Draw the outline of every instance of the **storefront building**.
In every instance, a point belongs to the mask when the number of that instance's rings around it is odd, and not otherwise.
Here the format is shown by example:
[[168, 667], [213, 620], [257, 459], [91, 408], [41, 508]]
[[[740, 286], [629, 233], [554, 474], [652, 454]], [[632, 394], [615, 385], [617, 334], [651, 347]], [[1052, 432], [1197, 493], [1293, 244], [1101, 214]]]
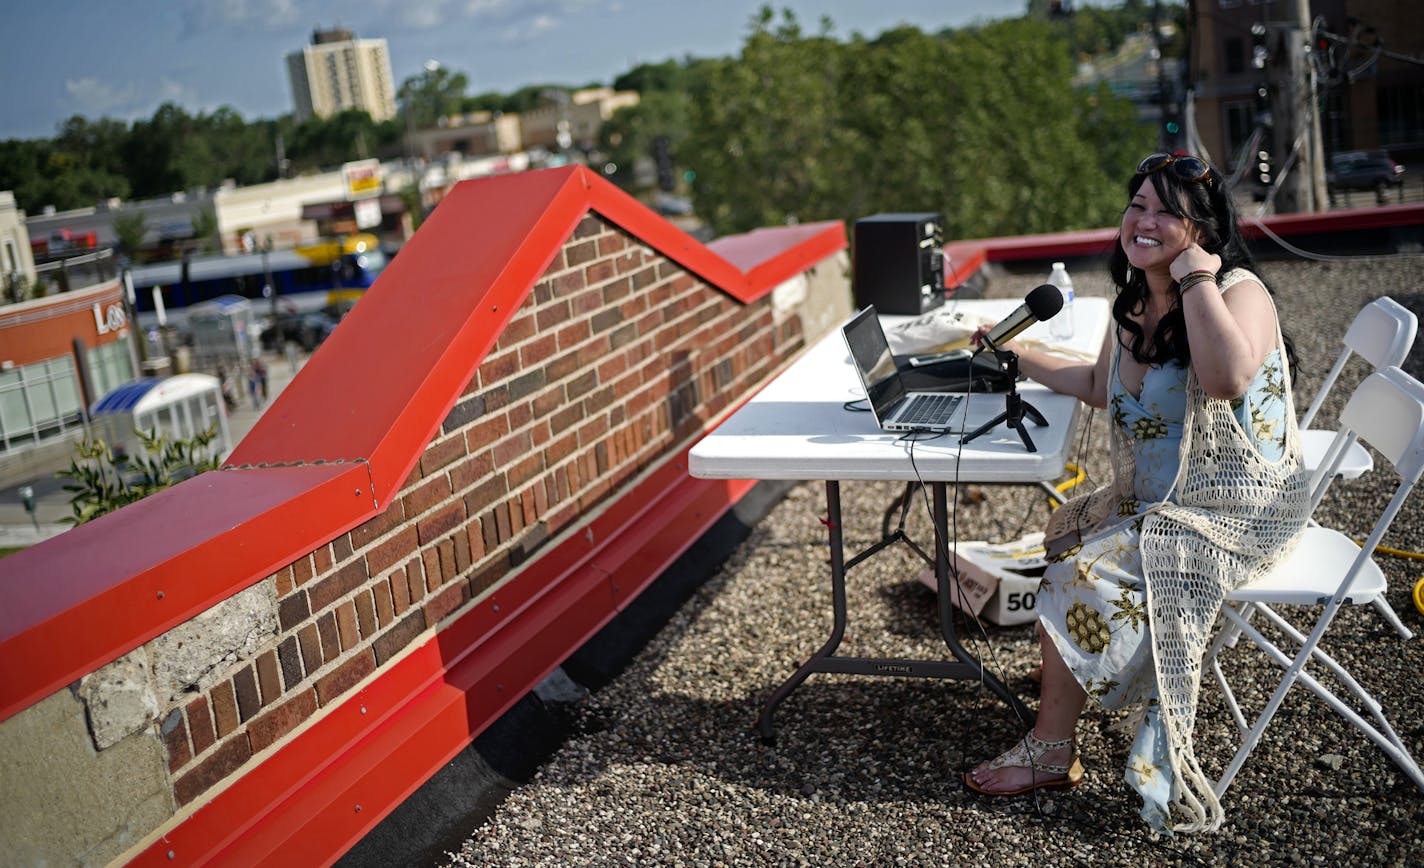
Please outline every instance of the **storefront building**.
[[116, 387], [138, 376], [137, 351], [124, 302], [122, 282], [115, 279], [91, 287], [0, 307], [0, 459], [12, 458], [48, 442], [70, 438], [84, 427], [88, 407]]

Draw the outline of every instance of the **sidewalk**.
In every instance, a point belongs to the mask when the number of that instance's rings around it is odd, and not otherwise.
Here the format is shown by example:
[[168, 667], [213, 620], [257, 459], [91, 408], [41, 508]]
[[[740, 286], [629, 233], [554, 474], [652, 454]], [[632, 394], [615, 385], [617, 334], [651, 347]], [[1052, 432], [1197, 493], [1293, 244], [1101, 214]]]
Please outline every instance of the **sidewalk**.
[[[64, 479], [54, 475], [45, 475], [13, 487], [0, 489], [0, 548], [15, 548], [29, 546], [62, 533], [72, 526], [63, 521], [72, 514], [69, 502], [69, 493], [63, 490]], [[269, 399], [264, 406], [270, 406], [309, 357], [298, 352], [295, 368], [284, 354], [265, 353], [262, 358], [269, 371]], [[253, 407], [246, 393], [246, 384], [244, 380], [234, 384], [239, 392], [239, 406], [229, 414], [228, 421], [232, 443], [235, 447], [254, 426], [263, 412]], [[36, 509], [33, 517], [24, 509], [20, 491], [26, 484], [34, 491]]]

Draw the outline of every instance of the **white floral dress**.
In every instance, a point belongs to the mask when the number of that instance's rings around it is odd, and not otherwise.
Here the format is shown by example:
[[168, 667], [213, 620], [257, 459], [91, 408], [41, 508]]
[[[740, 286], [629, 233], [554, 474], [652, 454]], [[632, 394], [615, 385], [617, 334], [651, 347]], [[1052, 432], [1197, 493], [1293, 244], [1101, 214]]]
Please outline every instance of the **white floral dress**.
[[[1146, 710], [1130, 753], [1125, 778], [1144, 798], [1143, 816], [1155, 830], [1168, 828], [1173, 776], [1168, 759], [1166, 730], [1157, 712], [1157, 693], [1139, 547], [1140, 520], [1122, 522], [1063, 551], [1049, 550], [1050, 564], [1045, 573], [1037, 602], [1041, 624], [1086, 692], [1106, 709], [1143, 705]], [[1140, 397], [1132, 397], [1114, 373], [1110, 383], [1109, 405], [1111, 424], [1119, 427], [1130, 444], [1136, 467], [1132, 496], [1118, 503], [1118, 515], [1126, 519], [1170, 495], [1180, 460], [1180, 446], [1187, 403], [1187, 370], [1175, 361], [1147, 368]], [[1244, 396], [1232, 402], [1234, 416], [1263, 457], [1275, 461], [1285, 450], [1287, 401], [1280, 349], [1270, 352]]]

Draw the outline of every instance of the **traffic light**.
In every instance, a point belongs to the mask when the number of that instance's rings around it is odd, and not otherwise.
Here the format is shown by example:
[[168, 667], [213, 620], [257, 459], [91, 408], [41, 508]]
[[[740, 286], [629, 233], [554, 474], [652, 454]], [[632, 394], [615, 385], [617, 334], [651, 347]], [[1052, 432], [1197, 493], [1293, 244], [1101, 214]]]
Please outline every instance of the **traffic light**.
[[1269, 128], [1273, 125], [1273, 117], [1271, 107], [1270, 92], [1266, 85], [1262, 84], [1257, 87], [1255, 99], [1255, 107], [1256, 123]]
[[661, 135], [654, 138], [652, 146], [659, 189], [665, 192], [672, 192], [676, 185], [673, 173], [670, 151], [670, 140], [668, 136]]
[[1264, 149], [1259, 149], [1256, 154], [1257, 160], [1256, 169], [1259, 182], [1264, 186], [1271, 186], [1274, 179], [1274, 175], [1270, 152]]
[[1261, 22], [1256, 22], [1251, 25], [1252, 45], [1252, 65], [1257, 69], [1262, 69], [1266, 67], [1269, 55], [1266, 43], [1267, 31], [1266, 25]]

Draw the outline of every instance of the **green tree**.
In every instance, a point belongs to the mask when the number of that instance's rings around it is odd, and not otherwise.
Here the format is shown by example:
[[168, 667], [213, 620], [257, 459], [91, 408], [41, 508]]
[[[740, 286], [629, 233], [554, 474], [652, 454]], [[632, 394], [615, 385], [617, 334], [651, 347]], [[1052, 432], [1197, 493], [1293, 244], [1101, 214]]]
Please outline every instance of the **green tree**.
[[217, 217], [214, 207], [208, 206], [196, 210], [192, 213], [191, 222], [193, 237], [199, 251], [206, 253], [220, 252], [222, 247]]
[[39, 212], [45, 204], [53, 204], [46, 201], [47, 180], [43, 172], [50, 144], [44, 140], [30, 140], [9, 139], [0, 142], [0, 189], [12, 190], [20, 208], [32, 214]]
[[19, 206], [33, 215], [49, 204], [60, 210], [91, 206], [100, 200], [129, 197], [131, 189], [121, 161], [113, 156], [122, 143], [123, 123], [109, 119], [92, 123], [76, 115], [64, 122], [57, 137], [49, 140], [10, 140], [0, 143], [0, 188], [14, 191]]
[[133, 261], [137, 261], [144, 246], [148, 228], [145, 216], [141, 211], [115, 213], [112, 224], [120, 251]]
[[434, 126], [440, 117], [463, 112], [468, 80], [466, 74], [438, 65], [428, 65], [421, 73], [404, 80], [398, 89], [397, 96], [401, 114], [416, 129]]
[[844, 169], [852, 179], [842, 209], [847, 218], [888, 211], [940, 211], [951, 198], [948, 173], [944, 171], [953, 129], [955, 91], [944, 81], [950, 60], [948, 40], [926, 34], [910, 26], [889, 31], [870, 41], [858, 38], [846, 47], [840, 90], [842, 102], [839, 133], [844, 141], [846, 164]]
[[1066, 230], [1111, 224], [1121, 207], [1121, 181], [1132, 171], [1131, 157], [1119, 164], [1122, 152], [1135, 141], [1151, 141], [1151, 131], [1131, 120], [1125, 127], [1108, 132], [1130, 144], [1108, 149], [1109, 166], [1100, 150], [1110, 142], [1088, 136], [1091, 131], [1103, 136], [1102, 117], [1122, 118], [1109, 112], [1088, 125], [1082, 118], [1087, 111], [1113, 99], [1106, 94], [1086, 95], [1071, 88], [1072, 63], [1066, 45], [1041, 21], [1024, 18], [959, 32], [951, 41], [947, 80], [956, 106], [944, 164], [953, 197], [946, 211], [947, 231], [958, 237], [978, 237]]
[[182, 175], [174, 165], [176, 155], [184, 148], [192, 131], [192, 117], [175, 103], [165, 103], [159, 107], [149, 119], [136, 121], [123, 148], [125, 162], [135, 197], [150, 197], [186, 189]]
[[829, 21], [824, 21], [821, 35], [805, 38], [793, 13], [784, 9], [778, 25], [770, 7], [763, 7], [752, 22], [752, 29], [739, 58], [714, 63], [692, 98], [693, 130], [683, 150], [683, 161], [697, 167], [696, 200], [699, 214], [719, 233], [842, 214], [836, 195], [847, 183], [838, 127], [837, 78], [842, 55], [841, 45], [829, 36]]
[[375, 124], [365, 110], [350, 109], [326, 118], [310, 118], [297, 125], [287, 138], [287, 155], [293, 170], [313, 170], [334, 168], [345, 162], [377, 155], [396, 127]]
[[880, 211], [930, 210], [945, 213], [949, 236], [962, 238], [1063, 230], [1111, 224], [1121, 207], [1121, 183], [1139, 152], [1151, 147], [1151, 130], [1139, 126], [1129, 106], [1102, 92], [1074, 91], [1069, 45], [1049, 22], [1025, 17], [933, 36], [908, 27], [843, 44], [830, 38], [828, 21], [818, 36], [805, 37], [789, 11], [773, 27], [774, 15], [764, 7], [738, 58], [717, 63], [690, 99], [692, 132], [684, 148], [684, 159], [698, 168], [694, 196], [698, 212], [720, 234], [796, 220], [837, 219], [848, 221]]
[[671, 153], [678, 153], [689, 132], [688, 111], [688, 98], [686, 93], [673, 91], [652, 91], [642, 95], [638, 104], [617, 110], [600, 131], [599, 150], [615, 169], [607, 176], [622, 187], [632, 190], [635, 180], [634, 166], [650, 159], [654, 139], [662, 135], [669, 139]]

